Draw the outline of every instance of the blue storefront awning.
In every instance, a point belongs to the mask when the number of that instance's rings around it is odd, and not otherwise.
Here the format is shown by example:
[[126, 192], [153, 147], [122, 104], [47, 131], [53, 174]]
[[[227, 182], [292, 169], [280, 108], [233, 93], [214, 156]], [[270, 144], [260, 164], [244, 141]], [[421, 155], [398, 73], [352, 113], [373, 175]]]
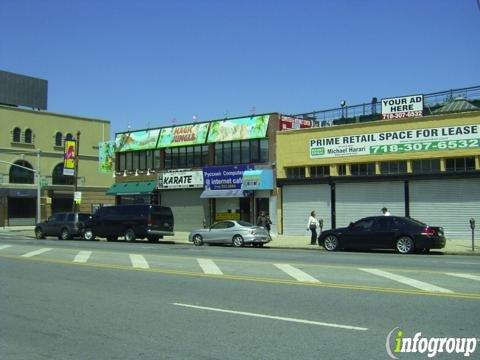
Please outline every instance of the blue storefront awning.
[[273, 189], [273, 169], [262, 169], [260, 170], [248, 170], [244, 171], [242, 179], [242, 190], [269, 190]]
[[238, 189], [218, 190], [214, 190], [208, 189], [203, 191], [200, 197], [201, 198], [235, 198], [244, 197], [246, 196], [243, 189]]

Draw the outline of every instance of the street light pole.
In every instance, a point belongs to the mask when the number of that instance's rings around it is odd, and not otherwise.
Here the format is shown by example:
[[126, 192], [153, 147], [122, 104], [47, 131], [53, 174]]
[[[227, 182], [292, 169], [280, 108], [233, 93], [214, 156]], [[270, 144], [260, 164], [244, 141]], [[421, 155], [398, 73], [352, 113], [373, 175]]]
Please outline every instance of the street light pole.
[[74, 175], [74, 195], [73, 208], [73, 212], [75, 213], [79, 212], [79, 207], [76, 201], [75, 200], [75, 193], [77, 192], [78, 184], [78, 164], [79, 158], [80, 138], [81, 132], [77, 130], [76, 143], [76, 152], [74, 160], [75, 162], [74, 168], [75, 166]]

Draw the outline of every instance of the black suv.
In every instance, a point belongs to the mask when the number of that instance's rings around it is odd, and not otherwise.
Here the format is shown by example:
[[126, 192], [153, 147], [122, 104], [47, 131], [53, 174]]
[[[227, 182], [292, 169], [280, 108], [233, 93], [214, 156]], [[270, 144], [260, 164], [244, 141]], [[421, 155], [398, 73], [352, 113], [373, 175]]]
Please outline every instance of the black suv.
[[83, 234], [83, 228], [84, 222], [90, 218], [90, 214], [84, 213], [62, 212], [52, 214], [46, 221], [39, 223], [35, 226], [35, 237], [38, 239], [43, 239], [47, 236], [58, 236], [59, 239], [66, 240], [76, 237], [81, 237]]
[[134, 204], [136, 205], [124, 205], [108, 206], [100, 208], [85, 224], [85, 229], [83, 235], [84, 239], [89, 240], [93, 240], [97, 237], [105, 237], [109, 241], [115, 241], [118, 237], [123, 236], [126, 241], [134, 241], [138, 239], [146, 238], [150, 241], [155, 242], [167, 235], [174, 235], [174, 218], [171, 209], [168, 207], [154, 205]]

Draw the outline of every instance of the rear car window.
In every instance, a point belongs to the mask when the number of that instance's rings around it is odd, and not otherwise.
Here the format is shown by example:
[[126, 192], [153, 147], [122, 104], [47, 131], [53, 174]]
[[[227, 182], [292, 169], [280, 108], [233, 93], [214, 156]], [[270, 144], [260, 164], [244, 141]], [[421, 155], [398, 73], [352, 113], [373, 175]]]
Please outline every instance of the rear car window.
[[151, 211], [152, 214], [163, 216], [172, 216], [172, 212], [170, 208], [169, 207], [157, 206], [152, 206]]
[[89, 214], [85, 214], [81, 213], [78, 216], [78, 220], [81, 221], [87, 221], [85, 220], [89, 219], [90, 215]]
[[237, 221], [238, 224], [242, 226], [249, 227], [255, 226], [254, 225], [248, 222], [242, 221]]

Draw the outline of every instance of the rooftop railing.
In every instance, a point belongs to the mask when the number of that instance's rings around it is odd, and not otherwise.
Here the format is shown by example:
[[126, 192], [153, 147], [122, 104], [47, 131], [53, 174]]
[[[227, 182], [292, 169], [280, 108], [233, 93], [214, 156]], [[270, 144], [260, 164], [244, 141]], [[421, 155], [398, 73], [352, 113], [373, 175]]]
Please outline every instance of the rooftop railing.
[[[314, 127], [322, 127], [356, 123], [368, 122], [382, 120], [381, 105], [381, 99], [373, 98], [371, 102], [350, 106], [346, 104], [343, 107], [326, 110], [292, 115], [288, 116], [305, 119], [313, 120]], [[453, 89], [446, 91], [424, 94], [423, 116], [439, 113], [435, 111], [455, 100], [461, 99], [467, 101], [471, 104], [480, 109], [480, 86], [464, 88]], [[459, 109], [458, 112], [466, 110]]]

